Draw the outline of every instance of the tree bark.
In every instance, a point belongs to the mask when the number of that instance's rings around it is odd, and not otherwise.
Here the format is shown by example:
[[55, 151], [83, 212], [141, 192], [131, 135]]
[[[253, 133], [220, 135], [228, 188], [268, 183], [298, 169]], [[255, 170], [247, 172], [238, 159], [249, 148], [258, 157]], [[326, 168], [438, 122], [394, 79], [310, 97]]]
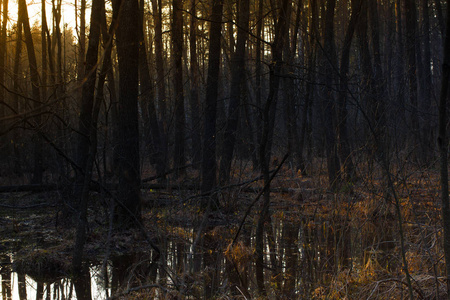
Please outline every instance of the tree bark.
[[230, 98], [228, 110], [228, 120], [225, 128], [221, 159], [219, 171], [219, 176], [220, 184], [226, 184], [230, 178], [231, 165], [236, 141], [239, 112], [243, 90], [245, 74], [245, 55], [246, 51], [245, 47], [248, 36], [249, 20], [249, 0], [239, 0], [239, 14], [237, 23], [238, 25], [236, 51], [234, 52], [231, 64], [232, 73], [230, 93]]
[[[1, 2], [0, 0], [0, 7], [2, 7], [2, 19], [0, 31], [0, 85], [4, 86], [5, 80], [5, 75], [6, 45], [6, 39], [7, 31], [6, 31], [8, 16], [8, 0], [4, 0]], [[5, 107], [7, 106], [0, 102], [0, 119], [5, 116]], [[0, 98], [2, 102], [6, 101], [5, 96], [5, 91], [3, 87], [0, 87]], [[0, 137], [0, 141], [3, 146], [4, 144], [4, 137]], [[3, 128], [3, 122], [0, 122], [0, 128]]]
[[[19, 0], [19, 19], [23, 26], [26, 47], [28, 56], [32, 89], [32, 95], [34, 102], [33, 106], [35, 110], [39, 109], [42, 103], [41, 101], [40, 88], [41, 84], [40, 82], [33, 40], [30, 27], [27, 8], [25, 0]], [[32, 182], [34, 184], [38, 184], [42, 183], [43, 171], [43, 163], [42, 142], [40, 135], [36, 135], [34, 142], [34, 166]], [[39, 132], [41, 124], [41, 118], [39, 114], [34, 121], [34, 126]]]
[[[18, 96], [20, 91], [19, 76], [20, 69], [21, 63], [21, 59], [20, 61], [22, 50], [22, 23], [18, 21], [17, 28], [17, 35], [15, 53], [14, 59], [13, 76], [13, 89], [15, 93], [12, 99], [12, 106], [15, 112], [15, 113], [19, 114], [20, 112], [19, 98]], [[21, 161], [22, 161], [21, 156], [19, 144], [17, 138], [16, 138], [13, 145], [14, 149], [14, 170], [15, 174], [20, 175], [22, 174], [22, 170]]]
[[[256, 34], [256, 43], [255, 50], [256, 54], [255, 71], [255, 82], [256, 86], [255, 101], [255, 105], [257, 109], [255, 113], [255, 128], [262, 128], [261, 115], [259, 108], [262, 108], [262, 98], [264, 86], [263, 85], [262, 62], [262, 38], [264, 26], [264, 17], [263, 13], [264, 5], [264, 0], [259, 0], [258, 5], [257, 19]], [[258, 153], [258, 145], [260, 145], [261, 137], [261, 131], [257, 129], [254, 137], [255, 143], [255, 148], [254, 152]], [[255, 155], [253, 161], [253, 170], [259, 170], [260, 168], [259, 155]]]
[[86, 161], [88, 156], [90, 143], [89, 137], [92, 121], [92, 115], [94, 99], [96, 77], [97, 69], [98, 51], [100, 40], [101, 22], [102, 0], [96, 0], [92, 6], [90, 25], [88, 49], [87, 48], [84, 81], [82, 88], [81, 109], [79, 119], [79, 136], [77, 148], [77, 165], [85, 171]]
[[[108, 56], [110, 60], [111, 44], [106, 50], [106, 54], [104, 59], [101, 73], [99, 77], [96, 97], [94, 97], [94, 89], [92, 89], [89, 120], [89, 127], [85, 128], [87, 135], [88, 142], [84, 159], [82, 167], [83, 174], [80, 175], [78, 179], [81, 186], [77, 187], [75, 196], [79, 198], [77, 205], [78, 210], [77, 227], [72, 263], [73, 272], [78, 279], [81, 277], [83, 269], [82, 265], [83, 253], [86, 238], [87, 218], [88, 201], [90, 188], [90, 184], [92, 177], [92, 171], [97, 151], [97, 122], [101, 104], [103, 100], [103, 90], [106, 74], [106, 69], [108, 65]], [[97, 48], [99, 43], [102, 18], [102, 13], [104, 13], [104, 2], [101, 0], [94, 0], [92, 4], [90, 37], [97, 38]], [[87, 62], [94, 62], [97, 58], [97, 52], [93, 52], [95, 45], [91, 44], [91, 39], [87, 52], [93, 56], [85, 58]], [[90, 97], [86, 94], [91, 91], [85, 90], [83, 85], [82, 96], [82, 100], [86, 101]], [[94, 72], [92, 84], [95, 86], [96, 71]], [[86, 66], [86, 73], [89, 72], [88, 66]], [[87, 78], [90, 78], [90, 74], [86, 74]], [[92, 66], [95, 71], [97, 66]], [[87, 106], [85, 102], [83, 107]]]
[[432, 157], [432, 153], [434, 149], [433, 137], [432, 120], [431, 116], [432, 90], [431, 57], [431, 41], [430, 37], [431, 33], [430, 28], [430, 19], [428, 5], [429, 7], [429, 0], [422, 0], [422, 6], [423, 20], [422, 25], [423, 53], [423, 68], [422, 93], [423, 97], [422, 102], [422, 110], [421, 108], [423, 119], [422, 130], [423, 144], [422, 142], [423, 150], [422, 148], [424, 163], [428, 164]]
[[339, 120], [338, 125], [340, 146], [339, 150], [343, 167], [346, 177], [351, 179], [355, 177], [355, 168], [353, 164], [348, 137], [347, 124], [348, 115], [347, 104], [348, 77], [351, 45], [361, 8], [361, 0], [352, 0], [352, 12], [345, 36], [341, 57], [340, 66], [340, 84], [338, 100], [338, 114]]
[[182, 175], [185, 171], [181, 167], [185, 165], [185, 112], [184, 103], [183, 80], [183, 69], [182, 65], [183, 45], [183, 33], [182, 0], [173, 0], [173, 12], [172, 35], [172, 53], [174, 69], [174, 78], [173, 78], [175, 98], [175, 128], [174, 161], [174, 168], [179, 170], [175, 172], [175, 176]]
[[153, 151], [150, 154], [152, 157], [151, 161], [155, 163], [157, 175], [164, 179], [163, 175], [166, 169], [166, 165], [165, 156], [163, 152], [163, 148], [161, 134], [155, 106], [155, 93], [152, 84], [153, 80], [151, 74], [148, 63], [145, 37], [144, 36], [144, 1], [140, 0], [140, 26], [139, 36], [140, 40], [139, 53], [140, 62], [139, 67], [139, 72], [141, 88], [141, 93], [140, 95], [144, 119], [145, 128], [149, 127], [151, 138], [152, 147], [149, 148]]
[[[439, 117], [438, 138], [438, 142], [440, 157], [440, 174], [441, 192], [442, 214], [442, 218], [444, 235], [443, 240], [444, 254], [446, 265], [446, 271], [447, 295], [450, 295], [450, 213], [448, 173], [448, 135], [447, 130], [448, 118], [447, 105], [449, 94], [450, 70], [450, 9], [447, 9], [447, 21], [444, 47], [443, 70], [439, 106]], [[450, 7], [450, 1], [446, 0], [447, 7]]]
[[166, 96], [165, 80], [164, 59], [163, 49], [162, 28], [162, 0], [151, 0], [152, 5], [154, 22], [155, 32], [155, 57], [157, 76], [156, 80], [157, 80], [158, 99], [160, 114], [159, 118], [160, 118], [162, 125], [162, 130], [163, 134], [166, 134], [167, 127], [166, 125], [165, 118], [167, 113], [166, 104], [167, 101]]
[[192, 161], [194, 168], [199, 169], [200, 167], [202, 150], [201, 139], [201, 122], [200, 113], [199, 90], [199, 74], [197, 50], [197, 23], [196, 19], [197, 15], [196, 11], [196, 0], [192, 0], [191, 8], [190, 33], [190, 63], [191, 89], [190, 98], [191, 120], [191, 130], [192, 152]]
[[[79, 17], [80, 19], [80, 23], [79, 27], [75, 28], [78, 30], [78, 41], [77, 66], [77, 75], [79, 83], [82, 83], [85, 73], [84, 74], [85, 69], [84, 67], [86, 47], [86, 41], [85, 37], [86, 33], [85, 15], [86, 9], [86, 0], [81, 0]], [[75, 17], [78, 18], [78, 16]]]
[[138, 0], [118, 0], [114, 8], [115, 10], [119, 9], [116, 37], [119, 72], [119, 109], [120, 115], [119, 128], [119, 146], [118, 175], [119, 179], [118, 200], [123, 204], [118, 207], [115, 224], [124, 228], [137, 226], [136, 221], [140, 221], [141, 217], [140, 186], [139, 124], [138, 119], [138, 96], [139, 78], [138, 74], [139, 64], [139, 7]]
[[[209, 56], [207, 82], [205, 105], [205, 114], [203, 142], [202, 171], [202, 182], [201, 189], [202, 193], [211, 193], [216, 186], [216, 170], [217, 166], [216, 157], [216, 123], [217, 107], [220, 65], [222, 20], [223, 6], [223, 0], [211, 0], [212, 8], [210, 28]], [[210, 203], [213, 209], [217, 209], [218, 205], [217, 198], [212, 195], [203, 200], [205, 207]]]
[[282, 67], [282, 55], [285, 44], [285, 38], [287, 35], [287, 20], [290, 13], [290, 0], [282, 0], [281, 3], [279, 16], [275, 30], [275, 34], [274, 41], [272, 45], [272, 61], [270, 67], [270, 74], [269, 93], [265, 105], [263, 113], [263, 124], [261, 142], [259, 152], [259, 159], [261, 166], [261, 170], [264, 181], [264, 185], [266, 189], [263, 196], [263, 205], [259, 217], [256, 230], [255, 244], [256, 260], [256, 277], [259, 295], [266, 295], [266, 290], [264, 284], [264, 231], [265, 223], [270, 220], [269, 205], [270, 207], [270, 175], [269, 168], [271, 153], [272, 136], [274, 123], [274, 113], [278, 96], [278, 92]]
[[329, 184], [330, 189], [334, 191], [338, 188], [341, 180], [340, 175], [340, 165], [337, 153], [337, 143], [335, 126], [336, 122], [335, 104], [335, 98], [333, 86], [335, 80], [334, 76], [335, 70], [333, 69], [337, 66], [336, 59], [334, 29], [334, 13], [336, 2], [335, 0], [327, 1], [323, 31], [323, 37], [324, 41], [323, 50], [324, 48], [323, 59], [324, 63], [323, 70], [323, 76], [322, 80], [324, 84], [324, 92], [322, 102], [324, 129], [326, 148], [327, 163]]
[[[404, 0], [406, 21], [406, 44], [407, 66], [407, 72], [409, 88], [409, 99], [411, 107], [411, 117], [410, 124], [412, 131], [412, 140], [421, 142], [421, 134], [419, 130], [421, 124], [418, 113], [418, 91], [417, 86], [416, 47], [416, 29], [417, 15], [416, 0]], [[418, 153], [415, 150], [416, 158]]]

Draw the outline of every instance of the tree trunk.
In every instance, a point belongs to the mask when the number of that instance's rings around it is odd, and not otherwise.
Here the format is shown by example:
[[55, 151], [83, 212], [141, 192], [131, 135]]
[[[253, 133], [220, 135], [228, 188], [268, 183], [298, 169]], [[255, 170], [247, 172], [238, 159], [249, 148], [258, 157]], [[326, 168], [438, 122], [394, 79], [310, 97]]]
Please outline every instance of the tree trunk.
[[[86, 56], [85, 74], [84, 76], [85, 80], [82, 89], [81, 103], [79, 119], [79, 132], [76, 159], [76, 163], [78, 167], [76, 181], [73, 192], [75, 199], [71, 205], [76, 208], [79, 208], [81, 199], [79, 197], [82, 193], [84, 183], [86, 179], [85, 177], [90, 170], [87, 164], [89, 156], [91, 144], [90, 135], [93, 122], [93, 105], [95, 100], [94, 96], [97, 71], [98, 50], [100, 41], [102, 4], [102, 0], [93, 1], [90, 22], [89, 41]], [[66, 207], [66, 220], [69, 213]]]
[[146, 131], [149, 126], [151, 139], [152, 147], [149, 148], [153, 151], [150, 154], [152, 157], [151, 161], [155, 163], [157, 175], [164, 177], [164, 173], [166, 169], [166, 165], [165, 156], [163, 152], [163, 148], [161, 134], [155, 106], [155, 95], [152, 83], [153, 82], [148, 63], [146, 45], [143, 28], [144, 19], [144, 1], [140, 0], [140, 29], [139, 34], [140, 38], [139, 55], [140, 61], [139, 68], [139, 72], [141, 88], [141, 101]]
[[[19, 114], [20, 112], [19, 98], [18, 96], [20, 91], [19, 82], [19, 75], [21, 63], [22, 43], [22, 23], [18, 21], [17, 28], [17, 35], [15, 52], [13, 72], [13, 87], [14, 93], [12, 101], [12, 106], [15, 112], [15, 113]], [[21, 156], [19, 145], [17, 137], [14, 141], [14, 171], [16, 175], [22, 175]]]
[[230, 178], [231, 166], [236, 140], [239, 112], [243, 90], [245, 74], [245, 55], [246, 51], [245, 46], [248, 37], [249, 19], [249, 0], [239, 0], [239, 14], [237, 23], [238, 25], [237, 40], [236, 51], [234, 52], [231, 64], [232, 73], [230, 93], [230, 98], [228, 110], [228, 120], [225, 128], [221, 159], [219, 172], [220, 184], [226, 184]]
[[[80, 23], [79, 27], [75, 28], [78, 30], [78, 41], [77, 66], [77, 76], [79, 83], [82, 83], [85, 73], [84, 74], [85, 69], [84, 67], [86, 47], [86, 41], [85, 37], [86, 31], [85, 17], [86, 11], [86, 0], [81, 0], [79, 17], [80, 19]], [[78, 18], [77, 15], [76, 18]]]
[[47, 40], [46, 35], [47, 23], [47, 19], [45, 6], [46, 6], [45, 0], [41, 0], [41, 24], [42, 28], [41, 33], [41, 59], [42, 69], [41, 80], [42, 84], [41, 89], [42, 100], [45, 102], [47, 101], [47, 80], [48, 74], [47, 51]]
[[302, 148], [300, 148], [300, 140], [298, 124], [299, 107], [297, 94], [296, 91], [296, 78], [298, 71], [293, 67], [296, 63], [295, 58], [297, 51], [297, 43], [302, 11], [301, 7], [303, 2], [299, 0], [296, 13], [296, 17], [289, 47], [285, 47], [285, 53], [288, 64], [284, 69], [285, 77], [283, 81], [285, 87], [284, 98], [284, 111], [286, 118], [285, 122], [287, 131], [288, 152], [291, 153], [291, 161], [295, 170], [297, 170], [304, 165], [301, 154], [302, 152]]
[[333, 86], [335, 80], [334, 76], [336, 65], [336, 57], [334, 35], [334, 13], [336, 2], [335, 0], [329, 0], [327, 4], [325, 15], [325, 23], [323, 29], [324, 49], [323, 58], [324, 64], [323, 71], [323, 76], [324, 92], [322, 102], [324, 129], [326, 148], [327, 163], [329, 184], [330, 189], [334, 191], [337, 189], [340, 183], [340, 166], [337, 154], [337, 143], [335, 126], [336, 122], [335, 101]]
[[[40, 89], [41, 84], [40, 82], [33, 40], [30, 27], [27, 8], [25, 0], [19, 0], [19, 18], [24, 30], [25, 42], [27, 49], [32, 87], [32, 95], [34, 102], [34, 109], [38, 110], [42, 104], [41, 100]], [[34, 184], [38, 184], [42, 183], [43, 169], [43, 164], [42, 141], [40, 135], [36, 135], [34, 142], [34, 168], [32, 182]], [[40, 115], [34, 119], [34, 126], [38, 132], [40, 131], [41, 121]]]
[[119, 72], [119, 110], [120, 114], [119, 129], [119, 146], [118, 175], [119, 179], [118, 196], [118, 201], [122, 202], [118, 209], [115, 224], [123, 228], [137, 226], [136, 221], [140, 221], [141, 217], [140, 186], [140, 171], [138, 105], [138, 96], [139, 78], [138, 74], [139, 62], [139, 5], [137, 0], [118, 0], [114, 8], [115, 10], [119, 9], [116, 37]]
[[256, 260], [256, 277], [259, 294], [264, 295], [266, 294], [264, 283], [264, 231], [265, 223], [270, 220], [269, 205], [270, 207], [270, 175], [269, 170], [270, 164], [272, 137], [274, 122], [274, 112], [276, 105], [282, 67], [282, 55], [285, 44], [285, 38], [287, 35], [287, 20], [290, 13], [290, 0], [282, 0], [279, 15], [275, 29], [275, 34], [274, 41], [272, 45], [272, 62], [270, 66], [270, 74], [269, 93], [265, 105], [263, 113], [263, 124], [261, 142], [259, 152], [259, 161], [261, 165], [261, 170], [264, 181], [264, 186], [267, 186], [263, 196], [263, 205], [259, 217], [256, 230], [255, 244]]
[[[0, 7], [2, 7], [2, 21], [0, 31], [0, 86], [1, 84], [0, 91], [0, 97], [1, 101], [5, 101], [5, 91], [3, 87], [5, 80], [5, 71], [6, 49], [6, 45], [7, 31], [6, 31], [8, 16], [8, 0], [3, 0], [3, 2], [0, 1]], [[0, 120], [5, 116], [5, 105], [0, 103]], [[5, 146], [5, 137], [0, 137], [0, 144]], [[4, 121], [0, 121], [0, 128], [4, 129], [3, 125]]]
[[[255, 71], [256, 90], [255, 99], [255, 105], [257, 109], [255, 113], [255, 128], [262, 128], [261, 115], [259, 108], [262, 108], [262, 92], [264, 88], [262, 80], [263, 79], [262, 68], [262, 38], [264, 26], [264, 18], [263, 14], [264, 4], [264, 0], [259, 0], [258, 5], [257, 21], [256, 32], [256, 45], [255, 50], [256, 54]], [[254, 137], [255, 143], [255, 152], [258, 153], [258, 145], [260, 145], [261, 137], [261, 131], [257, 129]], [[257, 170], [260, 169], [259, 155], [255, 155], [255, 159], [253, 161], [253, 170]]]
[[423, 154], [424, 163], [428, 164], [432, 157], [432, 153], [434, 149], [433, 137], [432, 120], [431, 116], [432, 90], [431, 58], [430, 21], [428, 5], [429, 7], [429, 0], [422, 0], [423, 24], [422, 22], [423, 30], [422, 34], [423, 44], [423, 70], [422, 91], [423, 95], [421, 112], [423, 117], [422, 132], [422, 136], [424, 140], [422, 144], [423, 148], [422, 150]]
[[[405, 97], [405, 88], [406, 84], [405, 71], [405, 56], [404, 49], [405, 51], [404, 41], [403, 14], [402, 6], [403, 0], [396, 0], [396, 35], [397, 39], [396, 54], [397, 59], [396, 61], [395, 76], [397, 80], [395, 84], [396, 90], [396, 102], [394, 114], [399, 120], [404, 122], [399, 123], [398, 120], [395, 125], [403, 125], [400, 131], [404, 131], [405, 127], [403, 124], [406, 124]], [[401, 145], [405, 142], [404, 136], [404, 132], [402, 132], [396, 136], [397, 143]]]
[[[151, 0], [152, 5], [154, 22], [155, 32], [155, 57], [157, 76], [156, 80], [157, 80], [158, 99], [160, 115], [159, 117], [161, 121], [162, 125], [162, 131], [164, 135], [167, 134], [166, 129], [167, 131], [166, 118], [166, 101], [167, 103], [166, 94], [165, 81], [164, 58], [163, 50], [162, 27], [162, 0]], [[167, 153], [166, 149], [167, 145], [165, 145], [165, 153]]]
[[386, 160], [383, 156], [387, 155], [388, 149], [387, 147], [388, 143], [388, 133], [386, 129], [385, 110], [384, 98], [386, 97], [385, 89], [386, 89], [385, 79], [383, 73], [381, 60], [380, 37], [380, 32], [378, 8], [377, 1], [375, 0], [370, 0], [369, 3], [368, 10], [370, 21], [372, 37], [373, 67], [373, 80], [371, 84], [374, 92], [373, 95], [373, 101], [371, 109], [371, 115], [374, 121], [375, 132], [376, 132], [378, 142], [376, 143], [377, 147], [377, 155], [382, 162]]
[[173, 12], [172, 35], [172, 53], [174, 68], [174, 76], [173, 83], [174, 81], [175, 104], [175, 128], [174, 161], [174, 169], [176, 169], [175, 176], [182, 175], [186, 170], [180, 168], [185, 165], [185, 112], [184, 103], [183, 80], [182, 55], [183, 55], [183, 33], [182, 0], [173, 0]]
[[[111, 44], [106, 54], [97, 88], [97, 97], [94, 99], [94, 94], [96, 74], [96, 65], [86, 65], [85, 77], [89, 80], [83, 85], [82, 96], [82, 108], [87, 109], [83, 112], [87, 114], [85, 120], [89, 125], [84, 130], [86, 141], [80, 140], [80, 143], [87, 142], [83, 149], [85, 156], [82, 161], [83, 165], [79, 165], [82, 169], [82, 173], [77, 178], [79, 186], [76, 187], [74, 196], [78, 198], [76, 205], [78, 209], [77, 228], [72, 263], [73, 271], [77, 278], [81, 276], [83, 270], [82, 263], [84, 246], [86, 237], [88, 201], [92, 171], [97, 151], [97, 120], [103, 96], [103, 86], [106, 74], [105, 67], [107, 64], [107, 57], [110, 56]], [[97, 57], [97, 48], [99, 43], [102, 17], [102, 12], [104, 12], [104, 2], [101, 0], [94, 0], [92, 4], [90, 37], [86, 61], [88, 63], [96, 63]], [[84, 87], [92, 83], [93, 87], [88, 86], [91, 90]], [[88, 73], [93, 70], [92, 74]], [[96, 41], [91, 40], [92, 37]], [[82, 125], [86, 126], [86, 122]], [[85, 103], [90, 100], [90, 103]], [[78, 155], [82, 154], [79, 151]]]
[[[415, 0], [404, 0], [406, 21], [406, 45], [407, 65], [407, 69], [409, 89], [409, 97], [411, 108], [411, 118], [410, 123], [412, 131], [412, 140], [422, 143], [419, 129], [421, 125], [418, 114], [418, 101], [416, 57], [416, 33], [417, 11]], [[415, 150], [416, 158], [418, 153]]]
[[199, 163], [201, 163], [201, 133], [200, 135], [201, 127], [199, 92], [199, 76], [197, 52], [197, 36], [196, 5], [196, 0], [192, 0], [191, 8], [190, 37], [190, 61], [191, 91], [190, 95], [191, 123], [192, 158], [192, 163], [196, 169], [200, 169]]
[[340, 82], [338, 104], [338, 114], [339, 120], [338, 125], [340, 146], [339, 150], [344, 172], [347, 178], [355, 178], [355, 168], [353, 164], [348, 137], [347, 124], [348, 115], [347, 106], [348, 75], [349, 70], [350, 52], [353, 37], [358, 20], [361, 8], [361, 0], [352, 0], [352, 12], [345, 36], [341, 57], [340, 68]]
[[[447, 9], [447, 21], [444, 48], [443, 69], [439, 107], [439, 118], [438, 141], [440, 156], [440, 175], [441, 191], [442, 213], [442, 218], [444, 235], [443, 240], [444, 254], [446, 265], [446, 272], [447, 294], [449, 299], [450, 291], [450, 212], [448, 174], [448, 140], [447, 127], [448, 121], [447, 104], [449, 93], [450, 69], [450, 9]], [[447, 7], [450, 7], [450, 1], [446, 0]]]
[[[223, 5], [223, 0], [211, 0], [212, 8], [210, 28], [209, 57], [206, 93], [205, 106], [205, 114], [203, 142], [202, 176], [202, 182], [201, 189], [202, 193], [212, 192], [216, 185], [216, 170], [217, 166], [216, 159], [216, 121], [219, 79], [221, 44], [221, 37]], [[203, 200], [205, 207], [210, 203], [213, 209], [217, 209], [219, 204], [213, 194]]]

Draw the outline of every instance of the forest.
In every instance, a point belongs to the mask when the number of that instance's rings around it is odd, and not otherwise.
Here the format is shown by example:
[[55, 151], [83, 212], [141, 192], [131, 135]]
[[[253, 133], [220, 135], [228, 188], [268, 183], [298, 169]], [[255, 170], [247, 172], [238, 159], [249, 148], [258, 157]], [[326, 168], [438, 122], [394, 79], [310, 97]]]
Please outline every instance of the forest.
[[450, 299], [450, 209], [448, 177], [448, 107], [450, 71], [450, 0], [66, 0], [0, 0], [0, 293], [3, 299], [412, 299]]

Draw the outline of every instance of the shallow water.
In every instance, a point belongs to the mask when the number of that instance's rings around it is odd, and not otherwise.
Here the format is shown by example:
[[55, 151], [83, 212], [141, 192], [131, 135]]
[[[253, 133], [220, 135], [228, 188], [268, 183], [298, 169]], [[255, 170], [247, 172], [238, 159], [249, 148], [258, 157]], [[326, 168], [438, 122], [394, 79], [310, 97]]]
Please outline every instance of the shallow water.
[[[159, 244], [163, 254], [157, 265], [152, 264], [152, 253], [137, 253], [110, 258], [107, 265], [106, 277], [101, 263], [93, 263], [85, 277], [77, 282], [67, 278], [56, 278], [47, 282], [37, 281], [30, 276], [12, 272], [13, 254], [8, 255], [10, 261], [4, 261], [0, 273], [2, 298], [15, 300], [30, 299], [103, 299], [135, 287], [152, 284], [164, 288], [153, 287], [154, 296], [163, 295], [166, 289], [184, 297], [193, 299], [213, 297], [219, 295], [254, 297], [257, 293], [257, 287], [253, 252], [254, 240], [254, 226], [249, 226], [244, 228], [239, 240], [239, 249], [230, 254], [225, 254], [229, 240], [220, 240], [220, 231], [211, 228], [211, 232], [195, 242], [193, 238], [186, 240], [160, 239]], [[389, 254], [396, 243], [390, 233], [376, 231], [377, 224], [363, 224], [357, 227], [352, 226], [341, 220], [334, 222], [308, 218], [297, 221], [274, 221], [265, 237], [265, 286], [268, 298], [297, 299], [306, 299], [316, 291], [329, 285], [333, 278], [345, 270], [348, 272], [360, 270], [370, 259], [375, 259], [381, 264], [387, 264]], [[395, 268], [399, 266], [389, 266]]]

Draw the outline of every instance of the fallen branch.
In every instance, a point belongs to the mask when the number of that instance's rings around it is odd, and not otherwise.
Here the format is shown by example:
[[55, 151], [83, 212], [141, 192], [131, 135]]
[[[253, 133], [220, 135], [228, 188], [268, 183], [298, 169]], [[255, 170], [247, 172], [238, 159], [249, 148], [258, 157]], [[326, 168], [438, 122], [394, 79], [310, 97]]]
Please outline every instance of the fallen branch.
[[12, 205], [0, 204], [1, 209], [2, 208], [15, 209], [29, 209], [39, 207], [51, 206], [55, 206], [54, 204], [48, 203], [39, 203], [41, 204], [37, 204], [26, 206], [16, 206]]

